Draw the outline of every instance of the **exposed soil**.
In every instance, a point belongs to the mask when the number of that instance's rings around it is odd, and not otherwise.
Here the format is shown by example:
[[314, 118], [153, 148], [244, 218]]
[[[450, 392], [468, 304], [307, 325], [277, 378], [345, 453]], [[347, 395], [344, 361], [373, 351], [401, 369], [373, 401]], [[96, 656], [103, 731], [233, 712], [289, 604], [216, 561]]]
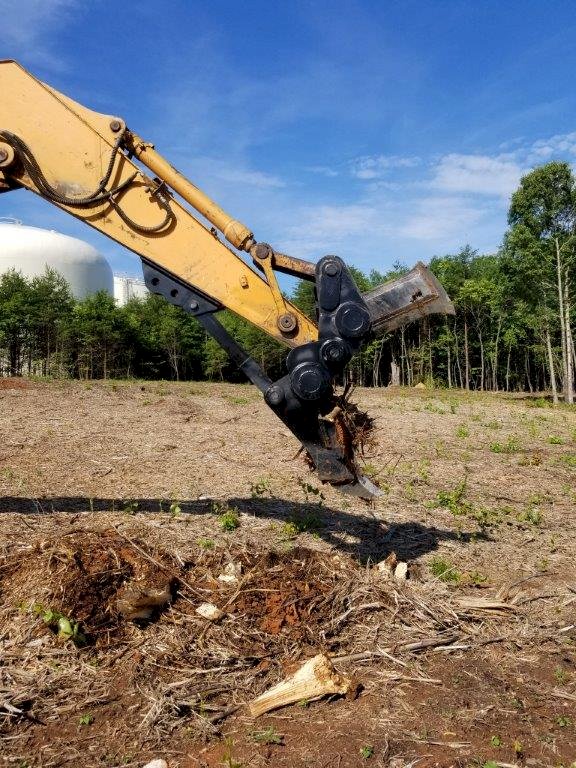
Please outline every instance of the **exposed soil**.
[[[248, 385], [49, 383], [0, 379], [0, 652], [0, 764], [8, 766], [142, 766], [153, 757], [164, 757], [170, 768], [266, 766], [319, 768], [369, 766], [573, 766], [576, 762], [576, 412], [549, 408], [544, 400], [430, 391], [360, 391], [357, 398], [379, 427], [365, 467], [386, 493], [371, 506], [321, 485], [296, 453], [299, 446]], [[360, 681], [361, 693], [355, 700], [333, 698], [290, 706], [252, 721], [243, 706], [319, 651], [331, 657], [339, 671]], [[392, 554], [409, 565], [409, 580], [401, 583], [384, 575], [378, 565]], [[224, 617], [214, 624], [195, 612], [206, 601], [220, 608]]]

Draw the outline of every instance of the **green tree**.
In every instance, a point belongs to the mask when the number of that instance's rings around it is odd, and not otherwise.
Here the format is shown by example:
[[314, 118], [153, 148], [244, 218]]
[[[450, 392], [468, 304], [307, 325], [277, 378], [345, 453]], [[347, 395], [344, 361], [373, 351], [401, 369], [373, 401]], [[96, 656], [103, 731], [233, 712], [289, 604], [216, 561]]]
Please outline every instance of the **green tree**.
[[573, 403], [574, 394], [574, 346], [571, 322], [573, 295], [571, 276], [574, 266], [576, 250], [576, 182], [569, 164], [564, 162], [552, 162], [535, 169], [522, 178], [519, 189], [513, 194], [508, 217], [510, 228], [506, 235], [503, 251], [503, 264], [517, 294], [525, 303], [545, 345], [550, 382], [555, 400], [557, 400], [554, 346], [554, 336], [560, 336], [560, 364], [563, 394], [566, 402]]

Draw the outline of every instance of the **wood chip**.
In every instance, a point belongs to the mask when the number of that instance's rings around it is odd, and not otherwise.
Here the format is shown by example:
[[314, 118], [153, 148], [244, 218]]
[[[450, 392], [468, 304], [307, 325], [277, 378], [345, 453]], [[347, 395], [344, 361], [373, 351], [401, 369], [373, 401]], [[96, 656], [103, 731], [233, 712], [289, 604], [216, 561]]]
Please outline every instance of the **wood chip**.
[[198, 615], [213, 622], [217, 622], [226, 614], [215, 605], [211, 603], [204, 602], [197, 607], [195, 611]]

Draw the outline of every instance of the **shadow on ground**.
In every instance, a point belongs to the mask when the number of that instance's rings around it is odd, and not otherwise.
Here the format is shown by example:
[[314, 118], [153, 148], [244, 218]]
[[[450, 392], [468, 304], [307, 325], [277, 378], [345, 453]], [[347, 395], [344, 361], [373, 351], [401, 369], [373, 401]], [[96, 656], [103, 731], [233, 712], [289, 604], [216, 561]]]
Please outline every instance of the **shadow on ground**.
[[[260, 520], [270, 520], [282, 523], [296, 523], [300, 529], [309, 531], [336, 549], [364, 561], [380, 561], [393, 551], [402, 559], [413, 560], [437, 549], [440, 541], [457, 541], [462, 545], [488, 536], [481, 534], [471, 534], [425, 525], [419, 522], [388, 522], [377, 512], [351, 513], [316, 503], [303, 503], [273, 497], [269, 498], [229, 498], [225, 504]], [[47, 515], [57, 513], [115, 512], [120, 513], [167, 513], [171, 504], [165, 500], [145, 498], [122, 500], [107, 498], [61, 497], [33, 498], [13, 497], [0, 497], [0, 513], [16, 513], [32, 515]], [[178, 500], [179, 515], [214, 515], [213, 500]]]

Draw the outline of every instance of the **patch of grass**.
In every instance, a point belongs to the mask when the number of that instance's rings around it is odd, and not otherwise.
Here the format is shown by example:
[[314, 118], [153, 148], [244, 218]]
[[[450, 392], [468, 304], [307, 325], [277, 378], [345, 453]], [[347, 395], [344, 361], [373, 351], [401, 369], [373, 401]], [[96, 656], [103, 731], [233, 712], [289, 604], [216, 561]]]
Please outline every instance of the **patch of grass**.
[[471, 511], [471, 504], [465, 500], [467, 482], [465, 478], [452, 489], [438, 492], [435, 500], [429, 504], [432, 506], [447, 508], [454, 515], [465, 515]]
[[510, 436], [505, 443], [498, 442], [494, 442], [489, 445], [489, 449], [494, 453], [510, 454], [517, 453], [520, 449], [520, 445], [518, 440], [515, 436]]
[[209, 538], [200, 537], [197, 542], [198, 546], [202, 549], [209, 550], [214, 548], [215, 544], [214, 540]]
[[231, 532], [237, 529], [240, 525], [240, 520], [238, 512], [236, 508], [230, 507], [224, 502], [216, 502], [216, 501], [211, 504], [212, 513], [218, 516], [218, 521], [223, 531]]
[[517, 521], [520, 523], [527, 523], [535, 526], [539, 526], [545, 521], [542, 514], [536, 503], [530, 502], [522, 511], [517, 514]]
[[372, 463], [366, 462], [362, 467], [362, 474], [371, 479], [376, 478], [380, 474], [381, 470]]
[[174, 501], [170, 504], [169, 509], [169, 513], [173, 518], [178, 517], [181, 513], [181, 508], [179, 502]]
[[534, 454], [530, 455], [526, 454], [525, 456], [521, 457], [518, 462], [518, 466], [540, 466], [542, 462], [542, 457], [538, 454]]
[[283, 524], [281, 529], [283, 534], [289, 537], [293, 537], [305, 532], [314, 533], [321, 529], [323, 525], [322, 521], [317, 511], [310, 510], [305, 512], [293, 515]]
[[250, 403], [250, 399], [246, 397], [230, 396], [225, 396], [225, 399], [230, 403], [234, 405], [246, 405]]
[[561, 715], [556, 717], [554, 721], [557, 726], [562, 727], [562, 728], [571, 726], [573, 721], [570, 717], [563, 715]]
[[121, 511], [126, 514], [132, 515], [137, 512], [139, 506], [138, 502], [132, 501], [126, 501]]
[[528, 407], [535, 408], [548, 408], [552, 405], [549, 401], [542, 397], [533, 399], [529, 399], [526, 404]]
[[557, 683], [561, 685], [565, 685], [570, 679], [570, 675], [568, 671], [561, 667], [556, 667], [554, 674], [554, 678]]
[[498, 735], [493, 735], [490, 740], [491, 745], [494, 747], [501, 747], [503, 743], [502, 738]]
[[572, 454], [567, 454], [560, 457], [559, 461], [565, 465], [570, 468], [576, 468], [576, 455]]
[[470, 433], [470, 431], [467, 425], [463, 424], [459, 425], [456, 431], [456, 437], [463, 439], [469, 437]]
[[374, 754], [374, 747], [371, 745], [365, 745], [360, 748], [359, 752], [361, 757], [362, 758], [366, 760], [371, 758]]
[[282, 734], [278, 733], [273, 726], [268, 726], [260, 730], [250, 732], [250, 737], [257, 743], [263, 745], [282, 744], [284, 738]]
[[304, 494], [307, 502], [315, 501], [320, 506], [325, 499], [325, 495], [323, 493], [319, 488], [300, 478], [299, 477], [298, 483]]
[[429, 565], [432, 575], [444, 582], [450, 584], [456, 584], [460, 583], [462, 576], [454, 564], [440, 556], [438, 556], [433, 558]]
[[236, 530], [240, 525], [240, 521], [239, 516], [236, 510], [230, 509], [219, 516], [219, 523], [221, 527], [224, 531], [230, 532]]
[[564, 439], [559, 436], [549, 436], [548, 439], [548, 443], [549, 443], [553, 445], [563, 445], [564, 443]]
[[271, 497], [273, 496], [271, 485], [271, 481], [266, 478], [261, 478], [250, 484], [250, 490], [252, 498], [261, 498], [267, 495]]

